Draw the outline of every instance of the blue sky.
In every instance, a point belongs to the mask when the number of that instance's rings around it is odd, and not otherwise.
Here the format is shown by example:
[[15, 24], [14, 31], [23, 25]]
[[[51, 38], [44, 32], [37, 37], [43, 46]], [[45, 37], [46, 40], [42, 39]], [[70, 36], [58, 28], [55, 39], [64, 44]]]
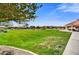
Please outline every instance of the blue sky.
[[78, 3], [72, 4], [74, 3], [45, 3], [41, 4], [43, 5], [36, 13], [36, 14], [38, 17], [33, 21], [28, 22], [29, 25], [32, 26], [62, 26], [77, 19], [79, 19], [79, 4]]

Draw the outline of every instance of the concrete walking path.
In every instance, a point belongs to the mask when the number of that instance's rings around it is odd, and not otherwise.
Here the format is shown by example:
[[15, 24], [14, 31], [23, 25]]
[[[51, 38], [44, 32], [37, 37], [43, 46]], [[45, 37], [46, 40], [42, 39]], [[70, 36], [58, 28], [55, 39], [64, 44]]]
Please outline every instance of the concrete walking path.
[[63, 55], [79, 55], [79, 32], [72, 32], [72, 34], [66, 47], [64, 51]]

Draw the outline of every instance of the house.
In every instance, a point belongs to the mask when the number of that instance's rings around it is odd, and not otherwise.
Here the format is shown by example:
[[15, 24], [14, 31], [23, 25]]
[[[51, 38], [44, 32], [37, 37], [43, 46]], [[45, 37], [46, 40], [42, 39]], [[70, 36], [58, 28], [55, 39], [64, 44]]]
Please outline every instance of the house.
[[73, 31], [79, 31], [79, 19], [77, 19], [77, 20], [72, 22], [65, 25], [65, 29]]
[[6, 28], [6, 26], [4, 26], [4, 22], [0, 22], [0, 30], [2, 28]]
[[28, 24], [26, 23], [20, 24], [14, 21], [10, 21], [9, 24], [8, 28], [11, 29], [24, 29], [28, 27]]

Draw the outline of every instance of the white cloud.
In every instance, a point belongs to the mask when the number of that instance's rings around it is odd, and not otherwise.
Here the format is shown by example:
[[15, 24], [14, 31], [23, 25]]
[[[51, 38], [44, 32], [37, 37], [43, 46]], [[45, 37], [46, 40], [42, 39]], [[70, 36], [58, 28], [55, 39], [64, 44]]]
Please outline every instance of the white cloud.
[[79, 4], [77, 3], [66, 3], [68, 4], [64, 3], [66, 4], [61, 4], [57, 9], [62, 11], [65, 12], [72, 12], [79, 13]]

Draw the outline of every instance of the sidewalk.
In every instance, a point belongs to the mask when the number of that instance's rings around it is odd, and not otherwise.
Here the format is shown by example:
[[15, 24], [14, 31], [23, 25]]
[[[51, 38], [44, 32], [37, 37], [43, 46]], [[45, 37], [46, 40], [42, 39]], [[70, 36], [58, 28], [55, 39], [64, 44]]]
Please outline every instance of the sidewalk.
[[72, 32], [72, 34], [67, 45], [65, 50], [63, 54], [64, 55], [79, 55], [79, 32]]

